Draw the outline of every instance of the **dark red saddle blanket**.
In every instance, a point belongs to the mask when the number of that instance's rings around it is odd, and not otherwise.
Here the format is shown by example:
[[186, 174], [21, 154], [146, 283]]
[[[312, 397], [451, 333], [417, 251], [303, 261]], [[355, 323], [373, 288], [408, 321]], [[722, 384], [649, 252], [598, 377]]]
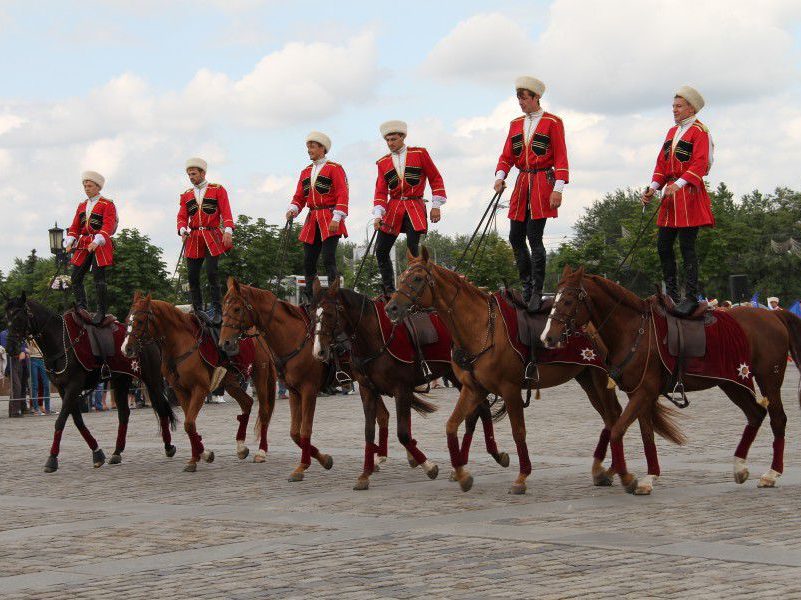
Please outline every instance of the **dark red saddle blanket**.
[[252, 368], [255, 357], [255, 338], [245, 338], [239, 341], [239, 351], [236, 355], [229, 357], [225, 357], [217, 346], [211, 334], [206, 329], [201, 328], [200, 324], [195, 324], [194, 336], [201, 336], [199, 347], [200, 354], [204, 361], [211, 367], [223, 366], [227, 368], [233, 366], [245, 379], [249, 379], [252, 373]]
[[[420, 344], [424, 358], [428, 361], [451, 362], [451, 336], [436, 312], [432, 312], [413, 317], [411, 324], [412, 331], [423, 335]], [[394, 326], [385, 311], [385, 301], [376, 298], [373, 303], [380, 326], [383, 344], [389, 343], [387, 349], [393, 357], [402, 362], [411, 363], [415, 361], [415, 349], [410, 331], [410, 326], [405, 322]], [[421, 323], [421, 319], [428, 319], [431, 326], [425, 326]]]
[[[536, 349], [536, 361], [541, 364], [556, 363], [589, 365], [607, 371], [603, 358], [590, 337], [585, 332], [578, 332], [568, 338], [567, 342], [562, 348], [548, 349], [541, 347]], [[493, 296], [503, 320], [509, 342], [523, 363], [528, 363], [530, 354], [530, 343], [537, 343], [536, 329], [527, 331], [525, 336], [520, 336], [520, 325], [516, 307], [509, 302], [500, 292], [496, 292]], [[548, 314], [534, 316], [535, 320], [545, 317], [542, 326], [539, 330], [540, 335]], [[528, 343], [521, 342], [521, 337], [525, 338]]]
[[102, 362], [99, 356], [105, 356], [105, 361], [112, 372], [123, 373], [139, 377], [139, 367], [138, 360], [126, 358], [120, 350], [126, 334], [126, 329], [124, 325], [116, 320], [101, 328], [94, 327], [72, 309], [63, 315], [67, 338], [67, 345], [72, 347], [81, 365], [88, 370], [100, 369]]
[[[702, 356], [686, 357], [684, 369], [686, 374], [714, 379], [730, 381], [746, 388], [756, 397], [751, 366], [751, 356], [750, 343], [744, 331], [737, 321], [726, 310], [713, 310], [704, 328], [705, 340], [705, 352]], [[668, 319], [658, 311], [654, 310], [652, 320], [660, 358], [666, 369], [671, 373], [675, 371], [677, 359], [669, 349]]]

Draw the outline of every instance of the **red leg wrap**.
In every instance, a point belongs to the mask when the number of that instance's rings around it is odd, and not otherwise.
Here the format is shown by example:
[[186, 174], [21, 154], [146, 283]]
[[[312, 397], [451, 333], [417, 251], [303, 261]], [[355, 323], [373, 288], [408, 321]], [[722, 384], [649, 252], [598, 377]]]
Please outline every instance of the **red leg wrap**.
[[375, 454], [378, 450], [378, 446], [372, 442], [368, 442], [365, 446], [364, 472], [371, 475], [374, 471], [375, 465], [374, 458], [375, 460]]
[[51, 447], [50, 454], [54, 456], [58, 456], [60, 449], [60, 443], [63, 432], [63, 429], [59, 429], [54, 432], [53, 442]]
[[196, 461], [200, 460], [201, 455], [204, 451], [204, 447], [201, 436], [197, 432], [193, 432], [188, 434], [192, 451], [192, 458]]
[[379, 440], [377, 453], [381, 456], [388, 456], [388, 427], [379, 427]]
[[95, 451], [98, 447], [98, 443], [86, 427], [82, 427], [79, 431], [86, 442], [90, 449], [90, 450]]
[[456, 434], [447, 434], [447, 443], [451, 461], [453, 467], [456, 468], [463, 466], [462, 457], [459, 446], [458, 438]]
[[647, 464], [647, 473], [650, 475], [660, 476], [661, 472], [658, 459], [657, 449], [654, 442], [651, 441], [644, 444], [644, 448]]
[[601, 433], [596, 447], [593, 456], [596, 460], [603, 461], [605, 458], [609, 443], [611, 432], [608, 428], [604, 428]]
[[746, 460], [750, 448], [758, 432], [758, 428], [749, 424], [745, 427], [740, 441], [735, 451], [734, 456]]
[[494, 435], [494, 427], [491, 419], [482, 420], [482, 424], [484, 433], [486, 448], [487, 452], [491, 455], [495, 455], [498, 454], [498, 450]]
[[519, 472], [524, 475], [529, 475], [532, 470], [532, 466], [530, 460], [526, 442], [522, 441], [523, 442], [516, 442], [517, 451], [520, 465]]
[[311, 465], [311, 448], [310, 439], [301, 437], [300, 444], [302, 453], [301, 456], [301, 464], [307, 465]]
[[118, 430], [117, 437], [115, 447], [115, 454], [121, 454], [125, 448], [127, 431], [128, 426], [127, 423], [123, 424], [122, 423], [118, 425]]
[[267, 423], [261, 423], [260, 428], [260, 436], [259, 449], [267, 452], [268, 448], [267, 437]]
[[427, 459], [424, 453], [417, 448], [417, 444], [416, 440], [412, 439], [406, 446], [406, 448], [412, 456], [415, 461], [419, 464], [424, 463]]
[[236, 441], [244, 441], [246, 438], [247, 426], [249, 421], [250, 413], [242, 413], [236, 417], [239, 424], [236, 435]]
[[470, 447], [471, 446], [473, 434], [469, 433], [465, 433], [462, 442], [461, 450], [462, 464], [465, 465], [468, 463]]
[[627, 470], [622, 439], [617, 442], [611, 442], [612, 460], [612, 468], [617, 474], [622, 475], [627, 474]]

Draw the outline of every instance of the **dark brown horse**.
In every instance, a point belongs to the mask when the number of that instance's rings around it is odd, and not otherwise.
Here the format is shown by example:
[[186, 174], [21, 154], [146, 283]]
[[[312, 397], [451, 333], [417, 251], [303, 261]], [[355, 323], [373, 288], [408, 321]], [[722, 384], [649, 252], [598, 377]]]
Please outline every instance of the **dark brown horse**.
[[[621, 440], [627, 429], [638, 416], [653, 411], [669, 374], [659, 358], [651, 304], [619, 285], [600, 276], [585, 274], [583, 266], [574, 271], [566, 265], [559, 285], [549, 324], [543, 334], [543, 341], [550, 345], [556, 345], [565, 333], [592, 321], [609, 352], [608, 364], [622, 366], [621, 387], [629, 395], [629, 403], [611, 430], [611, 441]], [[789, 351], [798, 366], [801, 359], [801, 319], [783, 310], [771, 311], [750, 307], [735, 307], [726, 311], [742, 328], [750, 344], [751, 371], [759, 389], [767, 401], [767, 411], [745, 387], [725, 380], [685, 375], [684, 384], [687, 391], [702, 390], [717, 386], [743, 411], [748, 422], [734, 455], [734, 479], [738, 484], [746, 481], [749, 474], [746, 461], [748, 451], [765, 416], [769, 414], [774, 437], [772, 466], [759, 480], [758, 487], [774, 487], [783, 470], [783, 456], [786, 419], [780, 394]], [[616, 463], [625, 471], [625, 463], [622, 455]]]
[[[55, 423], [54, 438], [44, 470], [49, 473], [57, 470], [61, 438], [67, 420], [71, 414], [76, 426], [92, 452], [94, 467], [100, 467], [105, 461], [105, 455], [83, 420], [80, 408], [80, 399], [84, 395], [92, 392], [100, 379], [100, 367], [88, 371], [81, 364], [66, 332], [64, 318], [35, 301], [27, 299], [24, 292], [21, 297], [8, 300], [6, 307], [10, 341], [19, 342], [32, 335], [41, 350], [50, 379], [57, 387], [62, 400], [61, 408]], [[165, 396], [163, 382], [159, 368], [159, 356], [156, 348], [151, 346], [143, 349], [139, 364], [139, 379], [144, 383], [154, 411], [158, 416], [166, 455], [171, 458], [177, 450], [171, 442], [171, 430], [174, 426], [175, 418], [171, 407]], [[118, 421], [118, 432], [114, 451], [109, 459], [109, 465], [122, 463], [122, 453], [125, 448], [130, 411], [128, 403], [128, 395], [132, 379], [130, 374], [112, 371], [110, 383], [117, 405]]]
[[[212, 383], [215, 370], [201, 356], [199, 326], [194, 315], [185, 313], [169, 303], [152, 299], [150, 295], [144, 296], [136, 292], [128, 319], [128, 333], [123, 344], [126, 354], [133, 355], [150, 344], [156, 344], [161, 351], [162, 372], [177, 396], [184, 413], [184, 428], [190, 440], [192, 453], [184, 471], [195, 472], [200, 458], [210, 463], [214, 460], [214, 452], [205, 449], [196, 425], [196, 420], [208, 394], [218, 383]], [[256, 427], [259, 432], [259, 450], [254, 456], [254, 462], [264, 462], [267, 450], [267, 430], [275, 404], [275, 372], [269, 355], [257, 343], [252, 369], [252, 377], [259, 404], [259, 410]], [[253, 400], [246, 392], [246, 381], [240, 382], [232, 370], [228, 370], [220, 382], [224, 388], [238, 403], [242, 411], [237, 417], [239, 424], [236, 437], [238, 458], [244, 459], [249, 453], [245, 438]]]
[[[505, 327], [500, 325], [496, 305], [491, 296], [470, 283], [463, 276], [433, 263], [425, 246], [418, 258], [408, 254], [409, 266], [401, 276], [398, 289], [386, 307], [387, 313], [394, 322], [404, 318], [413, 305], [436, 309], [451, 333], [456, 351], [463, 357], [455, 366], [455, 372], [462, 384], [459, 400], [446, 425], [447, 442], [457, 480], [464, 491], [470, 490], [473, 480], [462, 460], [457, 437], [458, 427], [485, 397], [488, 391], [501, 396], [509, 416], [520, 465], [519, 475], [511, 487], [510, 493], [521, 494], [526, 491], [526, 479], [532, 470], [527, 448], [523, 401], [521, 391], [524, 379], [524, 366], [511, 345]], [[621, 412], [614, 390], [607, 388], [608, 376], [600, 369], [584, 365], [562, 364], [540, 364], [539, 369], [539, 388], [549, 388], [576, 379], [605, 423], [594, 457], [592, 472], [595, 485], [610, 485], [609, 474], [617, 469], [614, 458], [610, 471], [604, 470], [602, 463], [609, 440], [609, 429]], [[665, 408], [656, 403], [640, 422], [649, 463], [656, 458], [653, 431], [678, 444], [683, 440]], [[632, 474], [622, 474], [621, 479], [628, 492], [649, 493], [646, 489], [636, 490], [637, 480]], [[614, 440], [614, 456], [623, 457], [622, 437]]]
[[302, 481], [313, 457], [326, 469], [331, 469], [333, 465], [332, 457], [319, 451], [311, 442], [314, 415], [317, 397], [321, 387], [325, 385], [328, 368], [312, 356], [312, 325], [300, 308], [277, 298], [272, 292], [241, 284], [230, 276], [223, 304], [223, 322], [220, 334], [220, 347], [226, 352], [236, 352], [241, 337], [254, 327], [268, 343], [257, 343], [258, 348], [271, 353], [279, 375], [286, 384], [290, 397], [289, 401], [291, 418], [290, 433], [292, 439], [301, 449], [301, 461], [290, 475], [289, 481]]
[[[415, 395], [415, 387], [427, 383], [420, 364], [404, 362], [393, 356], [384, 342], [374, 303], [370, 298], [351, 290], [341, 289], [337, 280], [326, 292], [319, 289], [319, 283], [315, 281], [316, 316], [314, 354], [319, 361], [328, 362], [333, 351], [345, 350], [349, 355], [354, 377], [358, 380], [365, 418], [365, 458], [363, 470], [353, 489], [361, 490], [368, 489], [370, 476], [375, 469], [374, 455], [379, 452], [379, 446], [375, 445], [375, 426], [378, 410], [386, 411], [381, 395], [386, 395], [395, 397], [398, 439], [406, 449], [410, 467], [421, 465], [424, 472], [432, 479], [438, 475], [438, 468], [419, 450], [411, 432], [411, 407], [423, 414], [433, 412], [435, 408]], [[489, 405], [486, 399], [466, 421], [466, 431], [462, 446], [466, 461], [477, 419], [481, 417], [484, 428], [487, 451], [497, 462], [505, 467], [509, 465], [509, 454], [499, 452], [494, 437], [492, 417]], [[431, 373], [430, 378], [445, 378], [459, 386], [450, 362], [430, 361], [429, 365]], [[383, 454], [386, 455], [386, 430], [382, 430], [379, 440], [384, 443]]]

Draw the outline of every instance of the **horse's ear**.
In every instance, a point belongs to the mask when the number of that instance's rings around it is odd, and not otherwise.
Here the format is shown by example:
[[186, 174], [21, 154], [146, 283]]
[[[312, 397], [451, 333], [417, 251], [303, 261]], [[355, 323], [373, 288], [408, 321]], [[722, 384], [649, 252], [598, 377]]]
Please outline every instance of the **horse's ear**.
[[240, 293], [241, 292], [238, 280], [233, 276], [229, 276], [227, 282], [228, 288], [229, 290], [233, 289], [236, 293]]
[[338, 293], [340, 286], [340, 280], [338, 276], [334, 281], [334, 282], [329, 284], [328, 291], [328, 295], [332, 297]]
[[565, 264], [563, 269], [562, 276], [562, 280], [566, 279], [572, 272], [572, 269], [569, 264]]
[[140, 300], [141, 296], [141, 292], [138, 290], [137, 289], [134, 293], [133, 298], [133, 303], [137, 303]]
[[423, 245], [421, 249], [420, 257], [424, 263], [428, 263], [430, 258], [427, 246]]
[[585, 272], [585, 267], [586, 266], [582, 265], [575, 271], [574, 270], [574, 274], [580, 279], [584, 276]]
[[148, 302], [152, 301], [152, 293], [150, 292], [148, 292], [146, 298], [146, 299]]

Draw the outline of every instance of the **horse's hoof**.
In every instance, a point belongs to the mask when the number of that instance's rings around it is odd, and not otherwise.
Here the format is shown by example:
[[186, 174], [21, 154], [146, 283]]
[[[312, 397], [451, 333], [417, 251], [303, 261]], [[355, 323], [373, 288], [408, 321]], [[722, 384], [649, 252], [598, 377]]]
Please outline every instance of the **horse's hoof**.
[[634, 495], [642, 496], [651, 495], [653, 490], [653, 486], [649, 484], [643, 484], [637, 486], [634, 491]]
[[383, 464], [387, 462], [388, 458], [389, 457], [385, 456], [378, 455], [375, 462], [377, 463], [375, 464]]
[[741, 484], [748, 480], [749, 476], [749, 471], [747, 468], [742, 470], [734, 472], [734, 479], [736, 483]]
[[514, 495], [525, 495], [527, 488], [525, 483], [522, 484], [514, 483], [510, 488], [508, 493]]
[[636, 491], [638, 487], [638, 481], [636, 477], [632, 476], [632, 478], [630, 482], [623, 487], [625, 487], [625, 491], [630, 494], [634, 494]]
[[303, 481], [304, 477], [304, 473], [305, 472], [301, 471], [299, 472], [295, 472], [291, 473], [288, 479], [289, 482], [298, 482]]
[[593, 485], [600, 487], [608, 487], [613, 485], [613, 479], [609, 476], [605, 470], [600, 471], [602, 472], [593, 475]]
[[468, 475], [459, 481], [459, 484], [463, 492], [467, 492], [472, 488], [473, 484], [473, 479], [472, 475]]
[[510, 459], [509, 454], [505, 452], [503, 452], [493, 455], [493, 457], [498, 464], [504, 468], [508, 468], [510, 464]]
[[353, 488], [353, 490], [360, 491], [369, 489], [369, 478], [359, 478]]
[[44, 473], [50, 473], [55, 472], [58, 468], [58, 460], [56, 456], [50, 455], [48, 458], [44, 467]]
[[183, 470], [185, 472], [196, 472], [197, 468], [197, 463], [195, 462], [191, 462], [187, 463]]
[[171, 458], [176, 454], [177, 450], [177, 449], [175, 445], [170, 445], [165, 447], [165, 453], [166, 457]]
[[439, 471], [438, 465], [426, 460], [422, 467], [426, 475], [432, 480], [437, 478]]
[[115, 454], [112, 454], [107, 463], [111, 465], [115, 464], [119, 464], [122, 462], [122, 458], [120, 454], [119, 454], [113, 453]]
[[333, 459], [331, 455], [324, 455], [324, 459], [325, 460], [321, 461], [321, 464], [325, 470], [328, 470], [332, 469], [334, 463]]
[[266, 453], [264, 450], [260, 450], [255, 453], [255, 454], [253, 458], [253, 462], [256, 463], [262, 463], [266, 462]]
[[771, 468], [769, 471], [762, 475], [758, 482], [757, 487], [760, 488], [772, 488], [776, 487], [778, 478], [781, 476], [781, 473]]
[[246, 458], [249, 454], [249, 447], [245, 447], [237, 451], [237, 455], [240, 460], [242, 460]]
[[106, 458], [104, 452], [99, 448], [93, 452], [92, 458], [93, 462], [93, 467], [97, 468], [101, 467], [106, 462]]
[[455, 482], [456, 481], [457, 481], [456, 471], [452, 469], [449, 475], [449, 481]]
[[205, 450], [201, 455], [201, 456], [205, 462], [210, 463], [214, 462], [215, 456], [214, 452], [213, 451]]

